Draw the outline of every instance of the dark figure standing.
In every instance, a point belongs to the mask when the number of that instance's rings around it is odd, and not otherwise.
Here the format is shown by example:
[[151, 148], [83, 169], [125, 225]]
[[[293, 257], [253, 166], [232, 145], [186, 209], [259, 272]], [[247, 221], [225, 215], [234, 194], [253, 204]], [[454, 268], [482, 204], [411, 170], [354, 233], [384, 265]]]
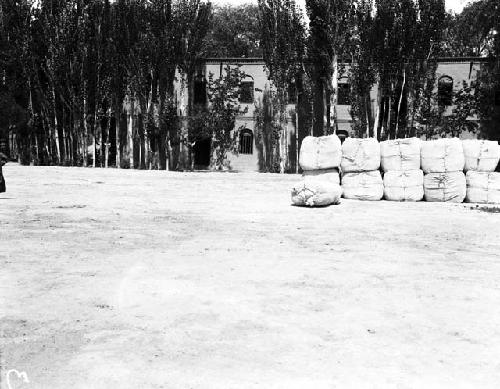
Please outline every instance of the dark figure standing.
[[8, 158], [6, 155], [0, 152], [0, 193], [2, 193], [6, 191], [5, 179], [4, 179], [3, 175], [2, 168], [9, 159]]

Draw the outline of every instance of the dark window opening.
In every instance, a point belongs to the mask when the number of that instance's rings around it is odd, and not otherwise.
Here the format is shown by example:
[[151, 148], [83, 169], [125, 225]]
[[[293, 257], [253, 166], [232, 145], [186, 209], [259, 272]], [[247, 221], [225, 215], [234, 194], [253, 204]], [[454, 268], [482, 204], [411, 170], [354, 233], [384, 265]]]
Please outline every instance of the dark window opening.
[[251, 130], [245, 129], [240, 132], [239, 143], [239, 153], [242, 154], [253, 154], [253, 134]]
[[288, 84], [288, 104], [296, 104], [297, 102], [297, 94], [296, 87], [294, 82], [292, 82]]
[[199, 79], [194, 82], [194, 104], [205, 105], [206, 105], [207, 101], [206, 85], [206, 81], [203, 79]]
[[338, 84], [338, 93], [337, 104], [340, 105], [349, 105], [351, 104], [350, 91], [350, 84], [346, 83], [340, 83], [342, 84]]
[[240, 88], [239, 101], [243, 103], [253, 103], [254, 101], [254, 82], [252, 81], [245, 81], [240, 83]]
[[496, 106], [500, 106], [500, 89], [498, 89], [495, 91], [494, 98], [494, 105]]
[[452, 105], [453, 95], [453, 79], [448, 76], [442, 76], [438, 82], [438, 104], [442, 106], [447, 106]]

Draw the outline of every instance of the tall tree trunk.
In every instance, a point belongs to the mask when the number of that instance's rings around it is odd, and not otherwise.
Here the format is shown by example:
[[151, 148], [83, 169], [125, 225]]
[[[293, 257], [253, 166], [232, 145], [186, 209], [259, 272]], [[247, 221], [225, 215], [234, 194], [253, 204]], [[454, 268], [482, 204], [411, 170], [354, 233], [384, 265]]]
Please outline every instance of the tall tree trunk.
[[134, 162], [134, 123], [133, 124], [134, 118], [134, 101], [131, 97], [130, 102], [128, 108], [129, 112], [128, 113], [128, 120], [127, 137], [129, 144], [129, 148], [128, 152], [129, 156], [129, 164], [131, 169], [135, 167]]
[[337, 116], [337, 112], [336, 107], [338, 99], [338, 81], [339, 77], [338, 68], [338, 56], [339, 55], [335, 54], [333, 60], [333, 72], [331, 86], [331, 90], [329, 102], [330, 106], [330, 112], [329, 124], [327, 128], [327, 133], [331, 133], [331, 129], [330, 126], [333, 121], [335, 127], [333, 132], [337, 133], [338, 129]]
[[61, 164], [61, 156], [59, 138], [58, 129], [57, 108], [55, 87], [53, 85], [52, 88], [53, 110], [53, 120], [54, 124], [53, 133], [53, 141], [55, 142], [56, 150], [56, 156], [57, 164]]
[[87, 112], [88, 106], [87, 108], [86, 88], [84, 88], [83, 107], [83, 115], [82, 120], [83, 124], [82, 145], [83, 166], [86, 167], [88, 166], [88, 131]]
[[115, 142], [116, 147], [115, 158], [115, 162], [116, 168], [121, 168], [121, 134], [120, 130], [121, 112], [121, 108], [119, 104], [115, 103], [114, 115], [115, 117]]
[[315, 82], [314, 95], [313, 110], [314, 114], [313, 129], [313, 136], [324, 136], [324, 115], [325, 111], [324, 100], [324, 83], [318, 76]]
[[402, 104], [404, 91], [406, 84], [406, 69], [404, 69], [403, 74], [403, 80], [401, 88], [400, 97], [399, 99], [397, 112], [396, 117], [396, 128], [395, 133], [397, 138], [399, 135], [399, 117]]
[[364, 100], [365, 119], [366, 121], [366, 137], [369, 138], [370, 138], [370, 129], [369, 110], [369, 96], [365, 95], [363, 100]]
[[380, 123], [381, 107], [382, 102], [381, 99], [381, 93], [380, 88], [378, 88], [377, 95], [377, 102], [375, 119], [373, 127], [373, 132], [379, 142], [381, 140], [380, 137], [379, 127]]
[[391, 120], [392, 108], [391, 110], [392, 104], [392, 99], [390, 93], [389, 96], [387, 98], [387, 118], [386, 127], [387, 139], [390, 139], [392, 132], [391, 126], [392, 122]]
[[97, 127], [96, 119], [96, 115], [94, 113], [94, 120], [91, 127], [92, 146], [93, 150], [93, 156], [92, 167], [95, 168], [96, 168], [97, 152], [96, 135]]
[[110, 142], [111, 124], [112, 118], [112, 114], [111, 109], [108, 109], [107, 122], [106, 129], [105, 146], [104, 163], [104, 167], [107, 168], [109, 167], [109, 151], [111, 143]]
[[146, 135], [145, 137], [144, 119], [144, 115], [141, 106], [141, 111], [138, 116], [138, 122], [139, 138], [140, 156], [140, 160], [139, 169], [146, 169], [146, 152], [145, 141]]

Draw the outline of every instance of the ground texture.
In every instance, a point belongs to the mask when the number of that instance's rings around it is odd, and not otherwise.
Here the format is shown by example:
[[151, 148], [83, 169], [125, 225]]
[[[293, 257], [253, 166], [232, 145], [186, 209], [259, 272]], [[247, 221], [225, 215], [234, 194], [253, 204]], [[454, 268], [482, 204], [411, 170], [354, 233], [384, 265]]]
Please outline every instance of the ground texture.
[[290, 188], [298, 177], [265, 174], [187, 173], [44, 167], [22, 167], [11, 164], [4, 168], [8, 191], [0, 196], [0, 311], [2, 388], [7, 387], [6, 374], [11, 368], [28, 373], [29, 385], [11, 373], [11, 388], [434, 388], [500, 388], [500, 214], [482, 212], [469, 204], [362, 202], [343, 200], [341, 205], [318, 209], [290, 207]]

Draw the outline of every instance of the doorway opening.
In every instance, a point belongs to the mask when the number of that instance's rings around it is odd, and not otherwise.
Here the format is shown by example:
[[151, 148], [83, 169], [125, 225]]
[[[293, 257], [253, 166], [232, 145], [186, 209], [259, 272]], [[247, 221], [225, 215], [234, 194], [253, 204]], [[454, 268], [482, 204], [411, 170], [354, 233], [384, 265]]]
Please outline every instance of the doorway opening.
[[208, 169], [210, 164], [211, 148], [211, 138], [206, 138], [196, 141], [196, 142], [193, 148], [194, 158], [194, 169]]

